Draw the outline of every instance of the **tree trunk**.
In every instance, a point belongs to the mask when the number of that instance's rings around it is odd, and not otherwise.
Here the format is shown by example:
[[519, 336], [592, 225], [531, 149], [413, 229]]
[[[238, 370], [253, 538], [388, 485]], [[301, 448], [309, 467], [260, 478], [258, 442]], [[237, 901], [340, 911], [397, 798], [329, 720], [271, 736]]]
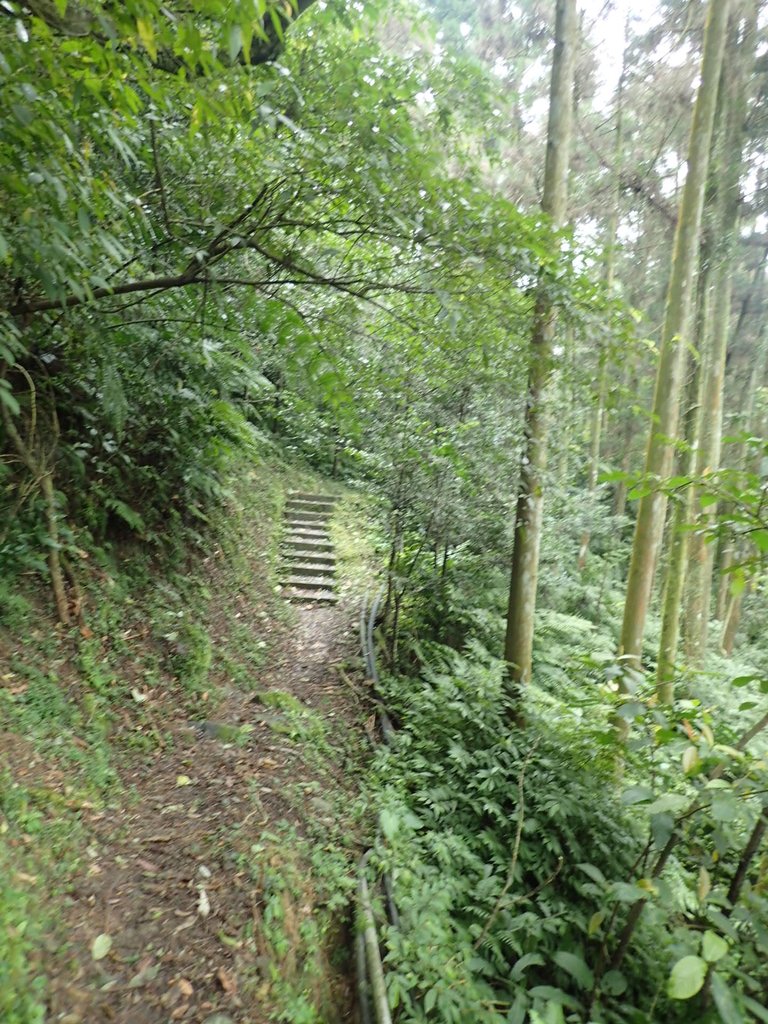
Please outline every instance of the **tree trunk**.
[[59, 550], [59, 542], [58, 519], [55, 494], [51, 472], [47, 470], [41, 478], [40, 487], [44, 501], [48, 540], [49, 545], [48, 562], [52, 588], [58, 616], [61, 623], [69, 625], [71, 621]]
[[[530, 679], [535, 606], [543, 507], [543, 477], [546, 464], [547, 442], [547, 420], [545, 410], [545, 390], [552, 373], [552, 353], [556, 313], [543, 271], [540, 276], [531, 338], [525, 426], [517, 504], [505, 647], [508, 681], [513, 689]], [[573, 87], [577, 26], [575, 0], [557, 0], [544, 187], [541, 209], [549, 216], [554, 227], [559, 229], [565, 221], [567, 209], [567, 184], [572, 126]]]
[[[739, 219], [740, 193], [747, 108], [747, 85], [749, 72], [754, 62], [757, 20], [757, 3], [750, 2], [743, 24], [734, 23], [729, 44], [729, 53], [733, 53], [734, 61], [729, 61], [728, 74], [721, 77], [722, 111], [721, 144], [718, 148], [716, 174], [717, 204], [720, 210], [715, 238], [711, 273], [714, 285], [711, 342], [702, 363], [703, 376], [701, 409], [697, 424], [697, 448], [694, 475], [700, 478], [717, 471], [720, 465], [723, 412], [723, 394], [731, 308], [731, 279]], [[688, 662], [694, 668], [702, 668], [706, 649], [711, 600], [714, 548], [706, 539], [706, 529], [690, 533], [689, 552], [690, 561], [685, 610], [685, 649]], [[714, 525], [715, 507], [704, 517], [703, 527]]]
[[[607, 226], [605, 249], [604, 276], [606, 290], [610, 295], [614, 281], [615, 257], [621, 189], [621, 163], [623, 144], [622, 102], [626, 63], [626, 53], [625, 49], [617, 94], [614, 160], [613, 203]], [[608, 355], [604, 343], [599, 345], [597, 386], [590, 428], [590, 445], [587, 490], [591, 497], [597, 488], [608, 385]], [[591, 532], [588, 526], [582, 533], [578, 557], [578, 567], [581, 571], [585, 567], [591, 536]]]
[[[689, 532], [684, 527], [691, 521], [693, 510], [693, 491], [689, 486], [680, 501], [675, 505], [672, 516], [671, 537], [662, 603], [662, 625], [657, 663], [656, 684], [659, 704], [672, 704], [674, 699], [674, 682], [677, 670], [677, 657], [682, 596], [685, 579]], [[688, 396], [686, 420], [686, 436], [692, 435], [695, 430], [694, 424], [698, 416], [702, 376], [700, 364], [694, 368], [687, 390]], [[706, 333], [708, 301], [706, 284], [699, 294], [699, 331]], [[681, 457], [680, 474], [685, 477], [691, 473], [695, 459], [695, 448], [691, 444]]]
[[709, 0], [701, 78], [695, 105], [688, 154], [688, 169], [678, 217], [666, 304], [653, 406], [652, 426], [646, 454], [645, 473], [654, 489], [640, 500], [631, 556], [619, 653], [624, 659], [627, 672], [619, 680], [624, 689], [629, 689], [632, 673], [640, 672], [643, 639], [659, 539], [659, 524], [664, 515], [665, 498], [655, 484], [669, 475], [672, 455], [670, 440], [677, 436], [682, 369], [698, 253], [704, 195], [720, 73], [725, 43], [729, 0]]

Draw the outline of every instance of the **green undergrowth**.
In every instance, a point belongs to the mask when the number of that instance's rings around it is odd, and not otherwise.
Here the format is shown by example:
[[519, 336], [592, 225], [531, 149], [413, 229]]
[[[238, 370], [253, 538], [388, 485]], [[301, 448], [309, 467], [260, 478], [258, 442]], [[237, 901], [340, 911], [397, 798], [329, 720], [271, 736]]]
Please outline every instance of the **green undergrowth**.
[[376, 513], [377, 505], [375, 498], [363, 492], [347, 491], [336, 504], [334, 514], [329, 523], [329, 532], [334, 545], [337, 577], [340, 591], [346, 600], [351, 603], [360, 602], [375, 590], [381, 577], [385, 542], [377, 527]]
[[[585, 576], [564, 572], [545, 581], [549, 602], [538, 606], [533, 674], [520, 709], [504, 688], [500, 645], [506, 594], [496, 571], [481, 568], [473, 585], [468, 568], [474, 562], [460, 554], [451, 581], [444, 622], [435, 632], [464, 638], [452, 647], [426, 638], [428, 591], [407, 621], [399, 671], [383, 675], [382, 690], [390, 713], [399, 725], [394, 747], [378, 750], [371, 778], [372, 799], [381, 809], [377, 864], [392, 875], [401, 924], [392, 929], [379, 909], [390, 1003], [399, 1023], [490, 1024], [744, 1024], [768, 1020], [764, 999], [768, 977], [768, 859], [757, 857], [733, 907], [727, 895], [768, 790], [764, 737], [751, 742], [747, 755], [735, 749], [744, 727], [765, 714], [767, 688], [758, 651], [745, 645], [735, 661], [711, 653], [704, 673], [681, 668], [674, 707], [659, 708], [651, 674], [659, 624], [652, 619], [647, 638], [649, 673], [630, 693], [619, 692], [616, 641], [621, 603], [610, 579], [611, 566], [595, 555]], [[621, 956], [616, 955], [633, 905], [644, 908]], [[654, 866], [670, 841], [670, 851], [659, 873]], [[628, 734], [625, 746], [617, 738], [617, 721]], [[581, 584], [586, 597], [580, 608], [576, 595]]]
[[252, 846], [248, 860], [251, 875], [260, 893], [255, 937], [264, 967], [259, 978], [252, 981], [254, 996], [268, 1008], [269, 1019], [290, 1024], [331, 1024], [353, 1003], [350, 926], [350, 907], [355, 885], [354, 869], [360, 823], [350, 812], [349, 795], [313, 780], [296, 784], [292, 798], [303, 805], [301, 829], [287, 822], [277, 823], [276, 829], [263, 833], [259, 842]]

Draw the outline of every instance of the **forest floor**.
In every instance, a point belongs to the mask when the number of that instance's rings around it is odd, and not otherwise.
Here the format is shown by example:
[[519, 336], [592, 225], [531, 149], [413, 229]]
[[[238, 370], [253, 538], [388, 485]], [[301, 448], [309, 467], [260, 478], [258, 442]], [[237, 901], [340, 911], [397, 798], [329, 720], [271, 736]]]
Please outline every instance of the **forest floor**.
[[[354, 867], [363, 840], [364, 814], [359, 785], [367, 757], [368, 693], [360, 670], [354, 581], [337, 607], [285, 606], [275, 582], [281, 484], [272, 490], [271, 517], [260, 507], [240, 506], [249, 533], [191, 562], [205, 606], [196, 616], [205, 626], [202, 654], [191, 651], [203, 634], [169, 632], [161, 614], [141, 627], [141, 615], [153, 612], [137, 600], [115, 654], [112, 636], [87, 637], [87, 649], [103, 655], [101, 678], [123, 674], [121, 704], [109, 695], [109, 768], [102, 781], [87, 786], [82, 779], [93, 746], [104, 742], [87, 727], [94, 671], [84, 680], [81, 640], [56, 636], [55, 680], [80, 711], [67, 715], [75, 759], [56, 752], [54, 711], [25, 730], [25, 704], [39, 705], [46, 692], [34, 671], [24, 671], [35, 645], [14, 645], [8, 633], [0, 634], [0, 666], [5, 698], [0, 743], [0, 801], [12, 881], [23, 895], [22, 917], [30, 917], [28, 954], [35, 969], [45, 1020], [71, 1024], [156, 1024], [176, 1020], [201, 1024], [263, 1024], [276, 1020], [333, 1024], [355, 1019], [350, 956]], [[159, 641], [171, 650], [176, 678], [168, 678], [147, 653]], [[179, 663], [199, 676], [192, 693], [179, 693]], [[336, 529], [343, 547], [345, 524]], [[11, 983], [25, 985], [22, 971]]]

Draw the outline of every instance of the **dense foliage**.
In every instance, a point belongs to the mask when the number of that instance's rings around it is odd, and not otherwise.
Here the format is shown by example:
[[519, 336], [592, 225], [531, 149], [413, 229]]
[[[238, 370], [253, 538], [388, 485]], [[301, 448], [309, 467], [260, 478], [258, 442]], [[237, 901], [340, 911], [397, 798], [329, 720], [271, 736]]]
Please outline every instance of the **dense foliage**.
[[[554, 4], [278, 2], [126, 3], [7, 0], [0, 4], [0, 605], [7, 630], [21, 633], [19, 593], [38, 583], [54, 596], [46, 614], [72, 630], [87, 673], [91, 632], [90, 586], [116, 570], [122, 550], [170, 565], [187, 543], [206, 543], [241, 468], [269, 452], [369, 492], [382, 536], [382, 693], [399, 728], [394, 746], [376, 754], [369, 781], [380, 823], [374, 862], [393, 876], [400, 925], [385, 928], [388, 998], [399, 1022], [766, 1022], [768, 939], [765, 587], [765, 299], [765, 5], [734, 2], [724, 64], [734, 72], [719, 79], [692, 334], [678, 349], [685, 389], [670, 398], [681, 427], [673, 438], [656, 436], [652, 408], [673, 232], [704, 42], [704, 4], [667, 0], [646, 20], [628, 24], [610, 68], [600, 5], [588, 4], [578, 43], [569, 227], [558, 232], [540, 208], [546, 142], [542, 120]], [[531, 334], [542, 308], [554, 310], [542, 388], [549, 436], [532, 681], [523, 694], [511, 686], [502, 651], [514, 509], [529, 441]], [[42, 983], [30, 981], [27, 962], [38, 939], [21, 889], [1, 883], [0, 921], [11, 935], [0, 970], [0, 1005], [11, 1021], [41, 1020]], [[629, 671], [619, 639], [638, 502], [661, 509], [649, 618], [640, 628], [643, 672]], [[93, 707], [74, 712], [38, 672], [24, 713], [41, 693], [45, 731], [93, 726]], [[179, 640], [191, 686], [207, 677], [211, 653], [204, 626], [195, 621]], [[651, 677], [668, 654], [665, 594], [685, 609], [684, 646], [658, 687]], [[670, 472], [642, 470], [649, 431]], [[687, 550], [707, 599], [683, 589]], [[10, 818], [11, 782], [0, 804]], [[302, 995], [302, 1021], [316, 1019]]]

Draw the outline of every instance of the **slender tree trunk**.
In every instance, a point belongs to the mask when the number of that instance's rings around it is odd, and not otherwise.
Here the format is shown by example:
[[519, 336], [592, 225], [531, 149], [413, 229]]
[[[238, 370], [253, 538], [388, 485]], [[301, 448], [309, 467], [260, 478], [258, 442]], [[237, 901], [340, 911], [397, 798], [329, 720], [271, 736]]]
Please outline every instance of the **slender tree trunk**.
[[[618, 453], [621, 457], [621, 468], [623, 472], [628, 473], [631, 466], [631, 456], [633, 433], [633, 417], [625, 412], [623, 423], [619, 432], [619, 446]], [[617, 482], [612, 501], [612, 516], [624, 516], [626, 511], [628, 488], [626, 480], [621, 480]], [[625, 366], [622, 391], [631, 393], [637, 390], [638, 383], [637, 366]]]
[[[720, 73], [725, 43], [729, 0], [709, 0], [701, 78], [694, 111], [689, 147], [687, 176], [679, 211], [666, 304], [653, 406], [653, 421], [645, 461], [645, 472], [652, 484], [669, 476], [672, 454], [670, 439], [677, 437], [683, 360], [698, 253], [704, 195]], [[640, 672], [643, 639], [659, 540], [659, 522], [664, 517], [665, 501], [660, 490], [654, 486], [652, 492], [640, 500], [631, 556], [619, 652], [624, 658], [627, 671], [620, 681], [625, 690], [631, 688], [632, 673]]]
[[729, 536], [724, 539], [720, 552], [718, 560], [719, 577], [718, 582], [715, 616], [718, 621], [724, 622], [728, 612], [730, 576], [729, 571], [734, 561], [733, 538]]
[[[764, 806], [754, 826], [732, 878], [728, 893], [728, 899], [732, 909], [737, 902], [752, 861], [758, 852], [768, 829], [768, 806]], [[727, 909], [725, 915], [730, 916]]]
[[[681, 604], [685, 575], [689, 533], [684, 527], [692, 519], [693, 505], [693, 490], [687, 487], [682, 498], [673, 508], [671, 534], [666, 578], [662, 602], [662, 626], [657, 664], [656, 683], [659, 704], [672, 704], [674, 699], [674, 682], [677, 671], [677, 658]], [[686, 419], [686, 436], [690, 436], [695, 431], [693, 425], [698, 415], [701, 381], [701, 366], [695, 366], [687, 390], [689, 397]], [[686, 476], [690, 475], [695, 459], [695, 448], [690, 445], [681, 457], [680, 474]], [[705, 285], [700, 295], [699, 331], [706, 331], [707, 298]]]
[[[720, 465], [723, 412], [723, 394], [731, 309], [731, 280], [741, 201], [740, 182], [743, 168], [748, 76], [754, 61], [757, 20], [757, 4], [752, 1], [747, 9], [744, 22], [733, 24], [729, 47], [734, 59], [729, 62], [728, 74], [721, 77], [723, 119], [716, 171], [716, 183], [720, 213], [714, 244], [713, 267], [713, 326], [710, 345], [702, 364], [703, 373], [701, 411], [697, 423], [697, 450], [694, 474], [698, 479], [717, 471]], [[702, 667], [706, 649], [711, 600], [714, 548], [706, 539], [706, 529], [690, 533], [689, 552], [690, 561], [685, 610], [685, 650], [688, 663], [695, 668]], [[704, 518], [703, 527], [714, 525], [715, 511], [713, 507]]]
[[49, 546], [48, 561], [51, 583], [59, 619], [64, 625], [69, 625], [71, 621], [59, 550], [58, 516], [52, 475], [50, 471], [46, 471], [40, 481], [40, 487], [44, 500], [47, 530]]
[[[508, 666], [508, 680], [513, 689], [530, 679], [536, 594], [542, 522], [544, 476], [547, 448], [547, 420], [545, 410], [545, 390], [551, 376], [556, 312], [542, 272], [538, 289], [531, 340], [524, 441], [521, 461], [504, 656]], [[552, 70], [545, 175], [542, 207], [556, 229], [564, 225], [567, 209], [567, 184], [572, 126], [573, 85], [577, 27], [575, 0], [557, 0], [554, 53]]]
[[[744, 598], [751, 588], [750, 582], [742, 591], [732, 592], [733, 574], [727, 571], [745, 555], [744, 547], [731, 535], [726, 540], [719, 568], [720, 574], [717, 599], [718, 605], [718, 618], [723, 624], [720, 645], [721, 652], [729, 657], [733, 654]], [[761, 330], [752, 371], [749, 379], [744, 428], [751, 436], [764, 437], [768, 426], [765, 414], [756, 409], [756, 397], [759, 386], [764, 381], [768, 351], [768, 327], [764, 324]], [[750, 461], [747, 443], [743, 441], [740, 445], [735, 460], [735, 467], [756, 474], [760, 473], [761, 455], [756, 456]]]
[[[622, 104], [626, 62], [625, 50], [617, 95], [614, 159], [613, 202], [606, 232], [604, 275], [606, 290], [610, 295], [614, 282], [616, 242], [618, 225], [623, 144]], [[605, 417], [608, 386], [608, 355], [605, 344], [601, 342], [598, 358], [597, 386], [591, 421], [589, 463], [587, 491], [591, 497], [596, 490], [599, 471], [603, 425]], [[578, 567], [581, 571], [585, 566], [592, 532], [588, 526], [582, 533], [578, 557]]]
[[740, 624], [743, 598], [748, 589], [745, 585], [744, 590], [729, 594], [721, 641], [721, 650], [724, 655], [730, 658], [733, 654], [737, 632]]

